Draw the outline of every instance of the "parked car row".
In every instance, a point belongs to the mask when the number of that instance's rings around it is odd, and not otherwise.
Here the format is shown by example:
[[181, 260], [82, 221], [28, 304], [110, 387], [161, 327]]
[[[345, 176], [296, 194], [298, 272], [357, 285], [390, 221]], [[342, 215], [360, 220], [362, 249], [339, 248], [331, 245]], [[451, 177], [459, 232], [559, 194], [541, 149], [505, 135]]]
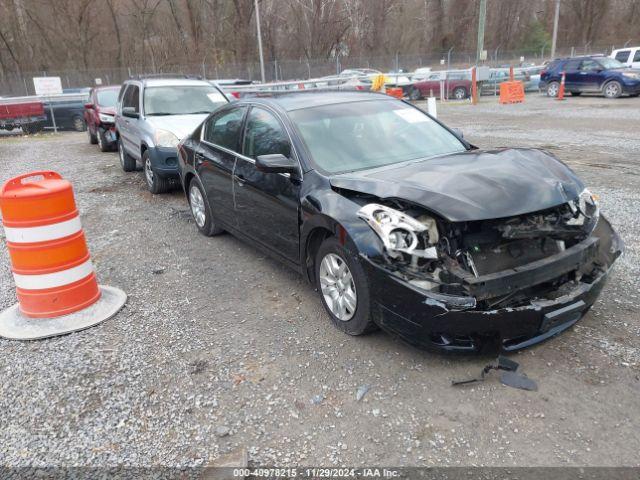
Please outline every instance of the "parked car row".
[[229, 232], [298, 271], [317, 288], [323, 305], [334, 326], [351, 335], [361, 335], [380, 327], [420, 347], [455, 352], [479, 352], [485, 350], [517, 350], [537, 343], [568, 329], [585, 314], [597, 298], [612, 265], [623, 249], [622, 241], [599, 211], [596, 200], [571, 170], [548, 153], [533, 149], [478, 150], [459, 134], [412, 105], [385, 95], [365, 92], [284, 91], [244, 97], [231, 102], [221, 90], [207, 82], [180, 78], [148, 79], [130, 79], [120, 87], [94, 88], [87, 106], [88, 137], [116, 141], [122, 170], [129, 172], [141, 168], [149, 191], [159, 194], [174, 186], [183, 188], [197, 229], [206, 237]]

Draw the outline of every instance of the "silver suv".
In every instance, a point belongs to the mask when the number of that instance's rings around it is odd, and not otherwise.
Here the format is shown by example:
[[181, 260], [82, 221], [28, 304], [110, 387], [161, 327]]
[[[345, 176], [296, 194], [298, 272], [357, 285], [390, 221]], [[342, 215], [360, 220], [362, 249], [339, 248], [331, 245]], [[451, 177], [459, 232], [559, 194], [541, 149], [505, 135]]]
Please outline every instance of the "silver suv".
[[120, 162], [124, 171], [135, 171], [138, 165], [142, 166], [147, 186], [152, 193], [162, 193], [169, 190], [178, 176], [177, 146], [180, 140], [192, 132], [211, 112], [229, 101], [220, 89], [206, 81], [183, 78], [143, 78], [127, 80], [119, 92], [115, 122]]

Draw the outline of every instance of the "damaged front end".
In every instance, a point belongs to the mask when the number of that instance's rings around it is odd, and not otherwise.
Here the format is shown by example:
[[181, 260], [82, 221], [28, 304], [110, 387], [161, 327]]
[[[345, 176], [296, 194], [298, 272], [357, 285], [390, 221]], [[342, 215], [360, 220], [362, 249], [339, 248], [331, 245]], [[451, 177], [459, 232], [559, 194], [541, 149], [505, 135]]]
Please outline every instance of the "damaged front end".
[[587, 189], [575, 200], [541, 211], [506, 218], [460, 222], [448, 222], [421, 207], [399, 200], [365, 204], [358, 212], [358, 216], [369, 224], [384, 246], [382, 257], [362, 259], [369, 267], [378, 304], [377, 320], [379, 324], [422, 346], [440, 348], [452, 351], [479, 351], [482, 344], [498, 342], [501, 349], [515, 350], [543, 340], [569, 327], [585, 314], [597, 297], [610, 267], [623, 250], [622, 241], [600, 213], [596, 201]]

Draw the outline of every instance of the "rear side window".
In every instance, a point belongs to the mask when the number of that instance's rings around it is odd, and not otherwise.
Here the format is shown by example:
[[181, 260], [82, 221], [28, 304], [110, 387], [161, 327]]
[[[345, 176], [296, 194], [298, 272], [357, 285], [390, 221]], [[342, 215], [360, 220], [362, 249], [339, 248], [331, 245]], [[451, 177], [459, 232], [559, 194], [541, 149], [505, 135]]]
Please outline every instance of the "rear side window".
[[630, 50], [623, 50], [625, 51], [620, 51], [616, 53], [615, 58], [617, 60], [624, 63], [627, 62], [628, 58], [629, 58]]
[[581, 60], [569, 60], [564, 66], [564, 70], [567, 71], [577, 71], [581, 63]]
[[244, 155], [254, 159], [261, 155], [276, 154], [281, 154], [287, 157], [291, 157], [291, 148], [289, 140], [284, 127], [272, 113], [264, 109], [253, 107], [250, 113], [247, 122], [244, 140]]
[[580, 67], [581, 72], [582, 71], [593, 71], [602, 68], [600, 64], [597, 62], [593, 60], [586, 60], [584, 61], [583, 61]]
[[139, 86], [131, 84], [128, 88], [124, 97], [123, 102], [123, 108], [128, 107], [133, 107], [135, 112], [139, 113], [140, 109], [139, 108]]
[[243, 106], [221, 112], [206, 121], [204, 135], [204, 140], [208, 142], [228, 149], [234, 151], [238, 151], [239, 138], [241, 130], [243, 117], [247, 107]]
[[640, 49], [636, 50], [632, 61], [635, 62], [640, 62]]

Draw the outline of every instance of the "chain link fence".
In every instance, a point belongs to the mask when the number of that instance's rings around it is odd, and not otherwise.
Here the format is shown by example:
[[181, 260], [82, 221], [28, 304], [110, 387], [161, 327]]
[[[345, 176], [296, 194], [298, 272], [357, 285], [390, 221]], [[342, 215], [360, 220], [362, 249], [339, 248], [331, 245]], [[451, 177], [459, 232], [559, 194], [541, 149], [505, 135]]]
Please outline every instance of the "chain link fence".
[[[74, 88], [94, 86], [99, 78], [103, 85], [118, 84], [133, 76], [146, 74], [169, 73], [197, 76], [209, 79], [235, 79], [260, 80], [261, 75], [259, 62], [214, 64], [203, 62], [199, 64], [157, 65], [132, 65], [125, 67], [47, 70], [46, 71], [0, 72], [0, 96], [34, 95], [33, 77], [46, 76], [56, 76], [61, 77], [63, 88]], [[430, 67], [435, 70], [461, 68], [467, 68], [475, 64], [476, 52], [458, 52], [453, 49], [449, 51], [419, 54], [398, 54], [382, 56], [348, 56], [325, 59], [276, 60], [265, 62], [265, 81], [299, 80], [334, 75], [345, 69], [354, 68], [371, 68], [385, 72], [402, 70], [409, 73], [419, 67]], [[549, 49], [544, 48], [537, 52], [527, 51], [505, 51], [498, 49], [487, 51], [487, 59], [484, 64], [494, 67], [517, 65], [524, 63], [541, 64], [549, 59]], [[612, 46], [585, 46], [559, 49], [555, 56], [571, 56], [589, 54], [608, 54], [611, 50]]]

